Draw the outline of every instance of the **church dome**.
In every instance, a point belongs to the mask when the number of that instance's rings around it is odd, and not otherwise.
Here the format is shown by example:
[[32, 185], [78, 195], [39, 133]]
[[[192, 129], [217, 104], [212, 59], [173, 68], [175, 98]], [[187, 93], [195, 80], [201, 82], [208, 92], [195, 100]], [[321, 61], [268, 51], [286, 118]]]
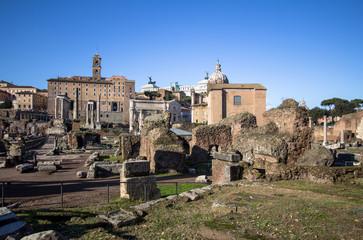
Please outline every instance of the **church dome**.
[[209, 78], [208, 83], [215, 84], [228, 84], [229, 82], [227, 76], [222, 72], [221, 71], [221, 65], [219, 64], [219, 60], [217, 60], [216, 69], [214, 73], [213, 72]]

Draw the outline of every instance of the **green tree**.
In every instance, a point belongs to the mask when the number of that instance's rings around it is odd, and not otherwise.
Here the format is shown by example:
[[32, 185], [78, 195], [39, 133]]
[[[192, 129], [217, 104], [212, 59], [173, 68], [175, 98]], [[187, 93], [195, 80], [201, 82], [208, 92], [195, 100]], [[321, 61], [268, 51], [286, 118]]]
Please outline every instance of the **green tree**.
[[5, 100], [4, 102], [0, 104], [0, 109], [11, 109], [12, 107], [12, 101], [10, 100]]
[[168, 101], [176, 99], [176, 96], [172, 95], [174, 94], [169, 93], [167, 94], [162, 98], [167, 101]]
[[332, 111], [332, 115], [333, 117], [340, 116], [351, 113], [355, 112], [355, 107], [354, 103], [350, 102], [347, 100], [341, 100], [343, 101], [339, 101], [334, 104], [335, 107], [334, 108]]
[[332, 98], [330, 99], [324, 100], [321, 102], [321, 106], [326, 106], [330, 109], [328, 110], [332, 110], [333, 105], [335, 108], [335, 104], [338, 102], [343, 101], [343, 99], [337, 98]]
[[182, 100], [181, 102], [191, 104], [191, 97], [186, 97], [183, 99]]
[[314, 108], [310, 110], [309, 111], [309, 116], [313, 119], [311, 120], [316, 124], [318, 119], [323, 117], [325, 115], [329, 115], [329, 111], [328, 110], [317, 107]]
[[363, 100], [361, 99], [355, 99], [351, 100], [351, 103], [353, 103], [355, 107], [355, 108], [359, 109], [363, 107]]
[[160, 93], [159, 93], [155, 91], [145, 91], [144, 94], [145, 96], [149, 97], [149, 100], [155, 100], [156, 97], [160, 97], [161, 96]]

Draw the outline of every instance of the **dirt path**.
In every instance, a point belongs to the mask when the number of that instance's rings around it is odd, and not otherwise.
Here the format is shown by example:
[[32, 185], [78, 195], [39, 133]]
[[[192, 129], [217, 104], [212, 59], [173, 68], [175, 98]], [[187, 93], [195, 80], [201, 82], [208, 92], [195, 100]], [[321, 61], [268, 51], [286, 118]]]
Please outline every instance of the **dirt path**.
[[[63, 192], [63, 206], [77, 206], [103, 203], [107, 203], [107, 187], [109, 191], [110, 198], [119, 197], [119, 176], [107, 178], [95, 179], [80, 179], [75, 176], [78, 171], [86, 171], [89, 169], [83, 165], [90, 154], [75, 154], [52, 156], [45, 156], [46, 153], [50, 151], [53, 145], [47, 142], [42, 148], [37, 150], [37, 157], [38, 161], [45, 161], [62, 160], [62, 168], [56, 172], [51, 174], [46, 174], [36, 171], [21, 174], [14, 169], [16, 168], [0, 169], [0, 183], [5, 182], [4, 187], [5, 207], [15, 203], [20, 203], [19, 208], [52, 208], [61, 206], [61, 183]], [[158, 184], [169, 182], [194, 182], [196, 176], [192, 175], [167, 176], [158, 178]]]

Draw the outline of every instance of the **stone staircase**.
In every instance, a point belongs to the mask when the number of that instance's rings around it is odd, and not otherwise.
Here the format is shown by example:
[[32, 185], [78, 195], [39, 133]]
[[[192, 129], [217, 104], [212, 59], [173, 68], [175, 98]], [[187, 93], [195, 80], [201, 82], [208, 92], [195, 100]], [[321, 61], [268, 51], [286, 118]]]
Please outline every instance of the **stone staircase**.
[[33, 233], [34, 232], [32, 228], [27, 223], [23, 221], [19, 221], [17, 215], [10, 211], [5, 207], [1, 207], [0, 210], [0, 240], [5, 240], [8, 236], [12, 236], [14, 239], [18, 239], [22, 237]]

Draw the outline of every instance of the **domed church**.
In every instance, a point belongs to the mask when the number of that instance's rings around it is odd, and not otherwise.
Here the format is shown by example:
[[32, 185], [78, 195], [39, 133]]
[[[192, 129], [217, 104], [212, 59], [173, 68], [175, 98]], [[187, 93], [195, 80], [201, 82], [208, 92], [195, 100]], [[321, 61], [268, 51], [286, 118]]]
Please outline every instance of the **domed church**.
[[221, 65], [219, 64], [219, 60], [217, 60], [217, 62], [215, 72], [213, 72], [210, 76], [208, 80], [208, 83], [213, 84], [228, 84], [229, 82], [227, 77], [221, 70]]
[[207, 93], [199, 94], [192, 90], [191, 98], [192, 112], [191, 111], [192, 122], [201, 123], [215, 124], [224, 118], [237, 114], [248, 112], [254, 114], [256, 117], [258, 126], [264, 124], [263, 114], [266, 110], [266, 88], [260, 84], [256, 83], [246, 83], [230, 84], [228, 78], [221, 70], [221, 66], [218, 60], [216, 65], [215, 72], [210, 75], [207, 86]]

